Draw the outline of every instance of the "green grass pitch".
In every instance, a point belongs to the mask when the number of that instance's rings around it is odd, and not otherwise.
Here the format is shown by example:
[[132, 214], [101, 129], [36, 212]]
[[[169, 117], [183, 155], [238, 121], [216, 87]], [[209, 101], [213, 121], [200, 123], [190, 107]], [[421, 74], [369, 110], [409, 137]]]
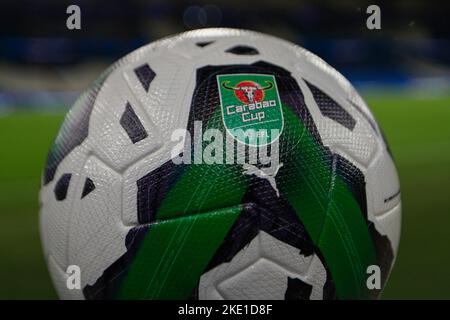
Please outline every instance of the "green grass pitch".
[[[376, 95], [370, 93], [367, 100], [389, 141], [399, 172], [402, 190], [403, 216], [401, 244], [395, 267], [382, 297], [386, 299], [435, 299], [450, 298], [450, 278], [447, 273], [450, 268], [450, 252], [448, 248], [450, 241], [450, 97], [416, 98], [403, 94]], [[64, 115], [25, 113], [16, 113], [9, 115], [0, 116], [0, 143], [2, 150], [0, 154], [0, 299], [49, 299], [56, 298], [42, 255], [38, 227], [38, 194], [41, 173], [49, 147], [59, 128]]]

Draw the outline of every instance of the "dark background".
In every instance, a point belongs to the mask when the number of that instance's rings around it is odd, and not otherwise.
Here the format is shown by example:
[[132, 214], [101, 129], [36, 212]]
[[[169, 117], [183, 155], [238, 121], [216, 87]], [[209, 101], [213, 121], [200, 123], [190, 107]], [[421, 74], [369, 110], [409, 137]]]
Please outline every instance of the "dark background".
[[[0, 154], [0, 298], [56, 298], [41, 252], [38, 228], [38, 195], [40, 176], [48, 149], [68, 108], [79, 94], [111, 63], [130, 51], [159, 38], [192, 29], [207, 27], [229, 27], [251, 29], [282, 37], [300, 45], [318, 55], [340, 71], [353, 83], [370, 105], [388, 138], [399, 170], [402, 190], [403, 214], [402, 237], [398, 259], [382, 298], [421, 298], [450, 299], [450, 252], [448, 248], [450, 216], [450, 36], [450, 12], [447, 3], [415, 0], [382, 2], [362, 1], [244, 1], [240, 0], [216, 1], [39, 1], [3, 0], [0, 4], [0, 142], [2, 148]], [[66, 27], [66, 8], [71, 3], [81, 7], [81, 30], [68, 31]], [[381, 30], [367, 30], [366, 25], [366, 7], [377, 3], [381, 9]]]

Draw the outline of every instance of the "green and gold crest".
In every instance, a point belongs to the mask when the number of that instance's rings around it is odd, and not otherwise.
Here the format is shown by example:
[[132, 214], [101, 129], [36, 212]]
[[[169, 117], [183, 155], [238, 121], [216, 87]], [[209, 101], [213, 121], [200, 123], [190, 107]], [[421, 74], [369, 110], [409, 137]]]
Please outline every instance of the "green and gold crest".
[[280, 99], [275, 78], [273, 75], [259, 74], [227, 74], [217, 76], [220, 98], [223, 122], [226, 129], [237, 140], [242, 143], [253, 146], [258, 146], [270, 144], [276, 140], [280, 135], [283, 129], [283, 117]]

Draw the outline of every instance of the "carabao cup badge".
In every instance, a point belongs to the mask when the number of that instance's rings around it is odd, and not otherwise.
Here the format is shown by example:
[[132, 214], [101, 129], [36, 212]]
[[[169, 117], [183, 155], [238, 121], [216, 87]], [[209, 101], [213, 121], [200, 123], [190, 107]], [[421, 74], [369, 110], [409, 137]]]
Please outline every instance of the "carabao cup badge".
[[223, 122], [227, 132], [233, 136], [239, 142], [252, 146], [261, 146], [270, 144], [277, 140], [282, 132], [283, 128], [283, 116], [281, 104], [275, 77], [273, 75], [259, 74], [226, 74], [217, 76], [217, 80], [219, 91]]

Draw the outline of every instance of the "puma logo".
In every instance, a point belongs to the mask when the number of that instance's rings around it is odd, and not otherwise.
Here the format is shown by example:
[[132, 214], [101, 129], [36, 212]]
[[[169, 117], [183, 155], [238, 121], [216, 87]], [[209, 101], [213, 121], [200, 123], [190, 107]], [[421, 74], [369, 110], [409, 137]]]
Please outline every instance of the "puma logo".
[[261, 168], [261, 169], [253, 165], [249, 164], [243, 164], [244, 174], [250, 175], [254, 175], [260, 178], [267, 179], [270, 184], [272, 188], [276, 191], [277, 197], [279, 197], [280, 196], [279, 191], [277, 187], [275, 178], [279, 170], [283, 165], [282, 163], [275, 167], [273, 166], [265, 168]]

